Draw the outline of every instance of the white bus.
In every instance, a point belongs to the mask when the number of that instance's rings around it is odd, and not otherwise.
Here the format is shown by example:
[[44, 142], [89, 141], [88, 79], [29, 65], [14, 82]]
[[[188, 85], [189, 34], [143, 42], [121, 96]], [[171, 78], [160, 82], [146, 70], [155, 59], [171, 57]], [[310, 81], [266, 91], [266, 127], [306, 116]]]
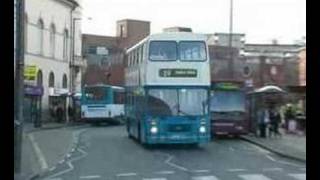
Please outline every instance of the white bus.
[[126, 93], [125, 112], [128, 137], [136, 139], [143, 144], [171, 144], [184, 143], [193, 144], [206, 143], [210, 141], [210, 123], [209, 110], [210, 72], [208, 49], [206, 42], [206, 36], [187, 32], [171, 32], [151, 35], [141, 41], [126, 51], [127, 66], [125, 70], [125, 85]]
[[81, 99], [81, 118], [86, 122], [94, 124], [98, 124], [102, 122], [115, 123], [121, 123], [121, 119], [123, 118], [124, 114], [124, 88], [116, 86], [107, 85], [101, 84], [96, 85], [84, 86]]

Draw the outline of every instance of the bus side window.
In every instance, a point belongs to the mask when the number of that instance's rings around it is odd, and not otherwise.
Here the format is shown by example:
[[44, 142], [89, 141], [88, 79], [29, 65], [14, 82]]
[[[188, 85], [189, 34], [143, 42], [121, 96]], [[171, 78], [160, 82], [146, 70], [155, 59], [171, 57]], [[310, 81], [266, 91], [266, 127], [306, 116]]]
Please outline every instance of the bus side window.
[[140, 63], [142, 63], [143, 59], [143, 46], [144, 45], [140, 46]]
[[137, 56], [137, 65], [140, 64], [140, 54], [139, 50], [140, 52], [140, 48], [139, 46], [136, 50]]
[[127, 67], [129, 67], [130, 59], [131, 57], [129, 52], [127, 55], [127, 59], [126, 63]]
[[145, 50], [145, 42], [142, 46], [141, 50], [142, 58], [142, 63], [144, 60], [145, 54], [144, 56]]

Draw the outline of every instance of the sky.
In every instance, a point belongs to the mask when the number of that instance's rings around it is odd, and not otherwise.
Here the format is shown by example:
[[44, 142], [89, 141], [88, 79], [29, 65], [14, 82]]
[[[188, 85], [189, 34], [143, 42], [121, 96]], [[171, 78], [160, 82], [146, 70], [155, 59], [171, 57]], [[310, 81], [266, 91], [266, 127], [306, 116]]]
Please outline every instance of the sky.
[[[102, 35], [115, 36], [116, 32], [116, 21], [123, 19], [134, 19], [151, 21], [151, 33], [160, 33], [164, 27], [177, 26], [191, 27], [193, 32], [211, 34], [218, 32], [229, 32], [229, 24], [230, 4], [229, 0], [82, 0], [82, 33]], [[246, 33], [246, 43], [270, 43], [273, 39], [277, 39], [279, 43], [292, 43], [306, 35], [306, 0], [234, 0], [233, 23], [233, 33]]]

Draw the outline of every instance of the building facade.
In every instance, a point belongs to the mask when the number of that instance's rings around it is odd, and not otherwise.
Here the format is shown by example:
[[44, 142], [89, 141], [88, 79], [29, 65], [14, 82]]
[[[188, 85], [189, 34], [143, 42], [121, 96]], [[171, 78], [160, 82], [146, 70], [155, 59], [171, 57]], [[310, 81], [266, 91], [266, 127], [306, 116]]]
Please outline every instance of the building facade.
[[150, 22], [146, 21], [127, 19], [117, 21], [116, 26], [116, 36], [104, 36], [88, 34], [83, 34], [82, 39], [83, 46], [82, 47], [82, 53], [87, 63], [87, 67], [83, 77], [82, 85], [88, 85], [100, 83], [109, 84], [119, 86], [124, 86], [125, 50], [141, 40], [150, 34]]
[[82, 64], [81, 51], [81, 25], [79, 21], [77, 21], [81, 15], [79, 5], [80, 1], [70, 0], [25, 0], [25, 66], [35, 66], [37, 69], [37, 75], [35, 80], [25, 80], [25, 84], [37, 86], [43, 88], [43, 93], [41, 99], [41, 111], [42, 121], [48, 121], [50, 118], [49, 113], [50, 103], [50, 97], [59, 96], [62, 94], [69, 94], [79, 89], [80, 84], [75, 86], [76, 83], [81, 83], [81, 75], [77, 75], [73, 69], [80, 69]]
[[306, 47], [303, 47], [300, 51], [298, 57], [299, 55], [299, 85], [302, 86], [306, 86]]
[[[245, 34], [232, 34], [232, 48], [229, 47], [229, 37], [227, 33], [216, 33], [214, 34], [208, 35], [209, 52], [211, 60], [211, 80], [219, 80], [232, 79], [246, 82], [247, 86], [252, 88], [256, 88], [271, 84], [283, 87], [297, 85], [299, 81], [298, 60], [298, 56], [300, 45], [292, 44], [251, 44], [245, 43]], [[233, 67], [231, 71], [230, 64], [229, 65], [231, 58], [233, 61]], [[232, 70], [233, 72], [233, 79], [229, 75]]]

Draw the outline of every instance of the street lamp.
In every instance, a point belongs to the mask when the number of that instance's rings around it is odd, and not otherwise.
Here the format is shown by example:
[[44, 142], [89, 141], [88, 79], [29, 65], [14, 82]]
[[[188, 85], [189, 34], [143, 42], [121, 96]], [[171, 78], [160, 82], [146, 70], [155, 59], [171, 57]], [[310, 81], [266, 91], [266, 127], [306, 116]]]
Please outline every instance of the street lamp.
[[234, 78], [233, 65], [234, 67], [233, 60], [232, 44], [232, 40], [233, 26], [233, 0], [230, 0], [230, 14], [229, 19], [230, 17], [229, 26], [229, 43], [230, 57], [229, 68], [229, 72], [232, 80]]

